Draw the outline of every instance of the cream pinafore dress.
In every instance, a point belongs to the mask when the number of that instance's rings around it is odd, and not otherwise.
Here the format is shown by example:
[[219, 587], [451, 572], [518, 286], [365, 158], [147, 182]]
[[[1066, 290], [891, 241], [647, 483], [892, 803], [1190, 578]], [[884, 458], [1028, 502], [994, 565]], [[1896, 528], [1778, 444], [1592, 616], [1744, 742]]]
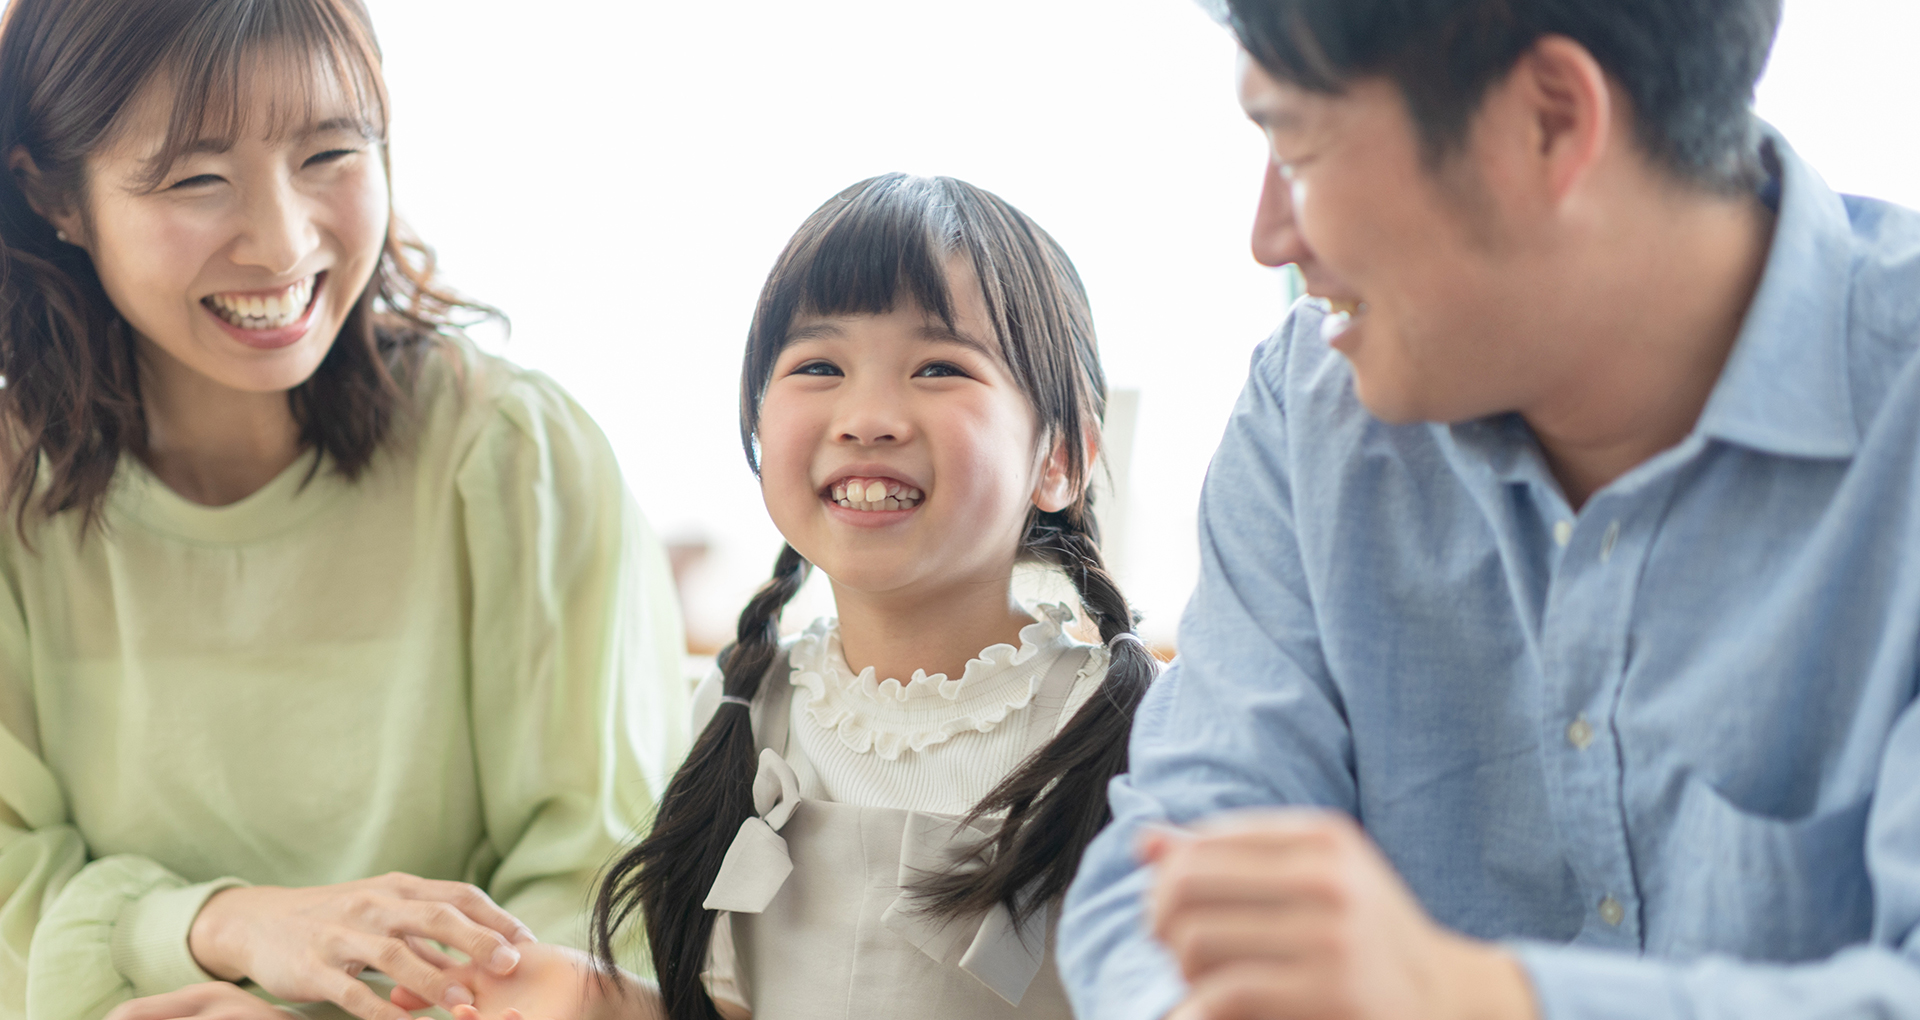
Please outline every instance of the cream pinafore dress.
[[[990, 837], [997, 827], [988, 819], [967, 827], [958, 816], [801, 798], [796, 766], [810, 768], [804, 758], [788, 762], [792, 689], [784, 652], [770, 669], [750, 710], [759, 755], [753, 794], [757, 814], [744, 822], [703, 905], [729, 913], [736, 985], [751, 1004], [755, 1020], [904, 1020], [915, 1018], [1070, 1019], [1072, 1014], [1052, 959], [1052, 922], [1058, 906], [1048, 906], [1017, 929], [1003, 905], [978, 916], [946, 921], [928, 917], [901, 890], [916, 874], [950, 869], [959, 852]], [[1025, 719], [1027, 754], [1050, 740], [1086, 652], [1076, 649], [1062, 653], [1048, 671]]]

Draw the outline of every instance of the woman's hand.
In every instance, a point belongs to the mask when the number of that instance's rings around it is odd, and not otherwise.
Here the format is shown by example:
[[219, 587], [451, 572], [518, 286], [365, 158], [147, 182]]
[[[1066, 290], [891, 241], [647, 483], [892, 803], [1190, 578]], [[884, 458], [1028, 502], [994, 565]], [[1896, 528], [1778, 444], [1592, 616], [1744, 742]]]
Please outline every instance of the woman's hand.
[[[377, 995], [356, 977], [362, 970], [375, 969], [426, 1001], [451, 1006], [471, 1004], [474, 993], [449, 974], [448, 960], [425, 945], [427, 939], [458, 949], [474, 958], [477, 973], [510, 974], [519, 962], [522, 944], [534, 942], [530, 930], [471, 885], [395, 873], [371, 879], [313, 888], [247, 887], [224, 890], [210, 898], [191, 927], [188, 946], [202, 969], [229, 982], [249, 978], [273, 996], [292, 1002], [330, 1001], [363, 1020], [409, 1020], [407, 1012]], [[145, 1016], [121, 1020], [154, 1020]]]
[[[578, 950], [551, 944], [526, 945], [521, 965], [506, 977], [489, 973], [469, 965], [454, 965], [452, 973], [472, 988], [476, 1003], [453, 1007], [454, 1020], [657, 1020], [663, 1017], [656, 987], [622, 970], [608, 977], [598, 971], [591, 957]], [[410, 1006], [415, 999], [396, 988], [393, 1000]]]
[[108, 1013], [105, 1020], [182, 1020], [189, 1017], [198, 1020], [298, 1020], [297, 1016], [289, 1011], [275, 1006], [227, 982], [216, 981], [193, 985], [172, 992], [129, 1000]]

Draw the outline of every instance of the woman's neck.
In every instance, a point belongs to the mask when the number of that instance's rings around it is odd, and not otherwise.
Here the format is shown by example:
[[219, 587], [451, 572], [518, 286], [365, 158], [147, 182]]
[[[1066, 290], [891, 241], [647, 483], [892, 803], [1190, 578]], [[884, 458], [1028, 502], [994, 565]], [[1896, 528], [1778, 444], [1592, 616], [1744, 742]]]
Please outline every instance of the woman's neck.
[[953, 586], [919, 597], [890, 593], [866, 593], [833, 584], [843, 655], [856, 673], [871, 665], [879, 678], [909, 679], [916, 668], [957, 678], [982, 649], [997, 643], [1018, 644], [1020, 628], [1035, 622], [1012, 598], [1010, 577], [1003, 583]]
[[147, 430], [145, 462], [166, 486], [190, 502], [217, 507], [240, 501], [266, 485], [300, 457], [300, 433], [285, 392], [252, 393], [233, 389], [211, 380], [143, 341], [140, 356], [141, 394]]

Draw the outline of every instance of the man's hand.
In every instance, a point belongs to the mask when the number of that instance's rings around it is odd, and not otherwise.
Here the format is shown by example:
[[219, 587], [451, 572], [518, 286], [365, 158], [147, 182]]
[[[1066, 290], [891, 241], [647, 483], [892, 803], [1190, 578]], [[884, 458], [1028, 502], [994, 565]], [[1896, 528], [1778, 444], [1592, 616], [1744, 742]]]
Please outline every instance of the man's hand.
[[1190, 988], [1189, 997], [1168, 1016], [1175, 1020], [1539, 1020], [1531, 989], [1517, 961], [1498, 948], [1450, 933], [1431, 920], [1365, 834], [1345, 815], [1319, 811], [1279, 810], [1231, 816], [1192, 832], [1158, 829], [1142, 837], [1140, 855], [1157, 869], [1147, 903], [1154, 934], [1174, 955]]
[[472, 1003], [472, 991], [453, 979], [442, 962], [431, 962], [421, 953], [429, 940], [456, 947], [494, 974], [509, 974], [518, 963], [523, 943], [533, 942], [532, 933], [473, 885], [391, 873], [374, 879], [310, 888], [249, 887], [223, 890], [208, 900], [189, 931], [189, 949], [203, 969], [229, 982], [248, 977], [270, 994], [289, 1002], [331, 1001], [363, 1020], [409, 1020], [405, 1011], [375, 993], [356, 977], [365, 969], [379, 971], [428, 1002], [452, 1006]]
[[227, 982], [217, 981], [193, 985], [172, 992], [129, 1000], [108, 1013], [105, 1020], [242, 1020], [298, 1020], [297, 1015], [269, 1003]]

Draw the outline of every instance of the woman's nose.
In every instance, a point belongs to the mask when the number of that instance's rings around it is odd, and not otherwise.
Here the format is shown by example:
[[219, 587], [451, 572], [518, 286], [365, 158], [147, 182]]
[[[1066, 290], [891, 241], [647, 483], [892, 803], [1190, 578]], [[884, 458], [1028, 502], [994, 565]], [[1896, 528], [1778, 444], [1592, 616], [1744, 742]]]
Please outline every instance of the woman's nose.
[[1292, 184], [1281, 174], [1279, 166], [1273, 159], [1269, 159], [1254, 220], [1251, 239], [1254, 258], [1263, 265], [1277, 267], [1306, 260], [1312, 255], [1300, 234], [1294, 215]]
[[254, 191], [245, 209], [245, 221], [231, 257], [242, 265], [257, 266], [278, 277], [292, 272], [319, 245], [319, 232], [312, 218], [310, 204], [288, 182], [282, 181]]

